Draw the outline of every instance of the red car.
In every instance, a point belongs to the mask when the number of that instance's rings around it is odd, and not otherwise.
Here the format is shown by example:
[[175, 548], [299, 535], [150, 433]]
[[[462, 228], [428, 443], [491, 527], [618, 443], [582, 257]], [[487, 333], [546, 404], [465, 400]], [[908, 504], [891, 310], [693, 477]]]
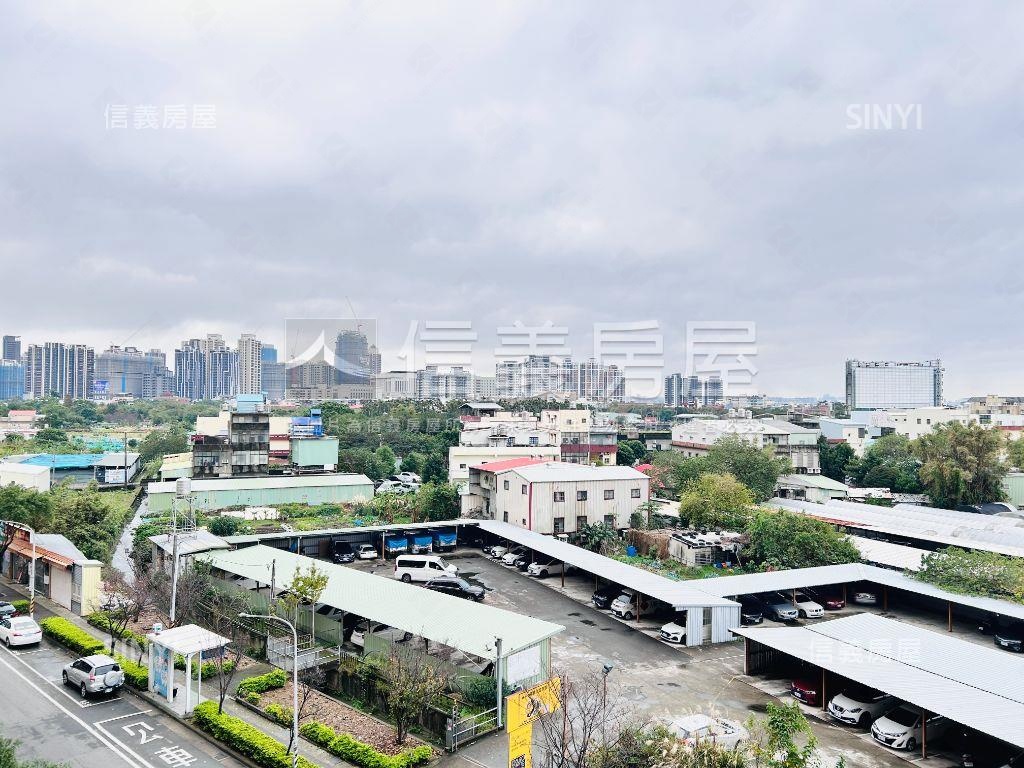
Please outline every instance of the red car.
[[791, 692], [794, 698], [810, 706], [819, 706], [821, 702], [820, 695], [820, 681], [813, 681], [809, 679], [797, 679], [792, 681], [791, 686]]
[[806, 590], [814, 600], [827, 610], [840, 610], [846, 607], [846, 601], [839, 594], [819, 592], [813, 592]]

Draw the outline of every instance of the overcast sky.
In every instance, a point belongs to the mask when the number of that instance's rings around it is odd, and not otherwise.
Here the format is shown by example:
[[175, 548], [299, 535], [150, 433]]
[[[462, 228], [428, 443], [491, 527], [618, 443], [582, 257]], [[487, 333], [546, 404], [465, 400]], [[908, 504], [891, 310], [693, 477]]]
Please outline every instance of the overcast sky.
[[[376, 317], [386, 367], [393, 367], [412, 320], [470, 320], [478, 336], [477, 367], [487, 370], [497, 327], [517, 321], [568, 326], [575, 356], [591, 355], [593, 322], [656, 319], [664, 332], [666, 369], [683, 369], [687, 320], [753, 320], [757, 327], [759, 390], [775, 394], [842, 394], [843, 359], [944, 359], [948, 397], [987, 393], [1024, 394], [1022, 215], [1024, 208], [1024, 4], [969, 2], [480, 3], [338, 2], [287, 4], [198, 0], [184, 3], [7, 2], [0, 16], [0, 330], [32, 343], [50, 340], [172, 349], [184, 337], [252, 331], [281, 345], [287, 317]], [[191, 124], [209, 106], [216, 127]], [[186, 126], [176, 127], [178, 104], [186, 109]], [[120, 127], [118, 105], [127, 106], [127, 127]], [[161, 127], [147, 129], [148, 107]]]

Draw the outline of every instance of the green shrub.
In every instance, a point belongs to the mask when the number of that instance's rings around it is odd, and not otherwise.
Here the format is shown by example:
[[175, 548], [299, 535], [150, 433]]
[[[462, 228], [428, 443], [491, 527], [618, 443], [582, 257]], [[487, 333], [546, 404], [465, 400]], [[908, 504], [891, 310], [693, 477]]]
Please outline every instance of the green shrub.
[[[207, 701], [196, 706], [193, 712], [193, 722], [216, 739], [231, 747], [265, 768], [291, 768], [292, 758], [286, 751], [286, 746], [257, 728], [236, 717], [217, 712], [217, 701]], [[314, 764], [299, 755], [298, 762], [299, 768], [319, 768]]]
[[[107, 613], [103, 611], [97, 611], [88, 615], [86, 619], [89, 624], [98, 628], [109, 634], [109, 618]], [[148, 646], [148, 639], [143, 635], [139, 634], [127, 629], [115, 634], [119, 639], [126, 640], [130, 639], [134, 641], [144, 649]]]
[[261, 694], [269, 690], [280, 688], [284, 687], [287, 681], [287, 674], [282, 670], [276, 669], [265, 674], [248, 678], [240, 682], [237, 689], [237, 695], [247, 700], [250, 693]]
[[276, 703], [271, 703], [265, 707], [263, 711], [273, 720], [282, 726], [289, 727], [293, 724], [293, 713], [291, 709]]
[[427, 762], [433, 755], [432, 749], [428, 746], [423, 745], [407, 749], [395, 756], [384, 754], [373, 747], [357, 740], [348, 734], [336, 734], [330, 727], [318, 722], [310, 722], [300, 727], [300, 734], [316, 745], [341, 758], [362, 768], [410, 768]]
[[44, 634], [51, 639], [83, 656], [91, 655], [103, 652], [106, 646], [102, 640], [97, 639], [73, 623], [60, 617], [52, 617], [41, 620], [39, 624]]
[[11, 601], [12, 605], [19, 614], [29, 614], [30, 601], [22, 599], [20, 600], [15, 600]]
[[254, 705], [259, 705], [260, 701], [260, 694], [251, 691], [241, 696], [242, 699], [248, 703]]
[[118, 654], [115, 658], [124, 672], [126, 681], [133, 687], [139, 690], [148, 690], [148, 668], [140, 664], [138, 664], [123, 656]]
[[[469, 681], [464, 690], [464, 699], [470, 704], [487, 709], [496, 706], [497, 681], [490, 677], [475, 677]], [[512, 693], [511, 687], [503, 683], [506, 696]]]

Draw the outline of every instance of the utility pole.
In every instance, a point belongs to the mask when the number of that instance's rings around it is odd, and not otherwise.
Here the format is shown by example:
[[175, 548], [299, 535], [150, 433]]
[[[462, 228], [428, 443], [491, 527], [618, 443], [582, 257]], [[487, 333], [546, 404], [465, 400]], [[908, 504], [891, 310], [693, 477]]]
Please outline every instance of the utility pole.
[[128, 431], [125, 429], [123, 447], [124, 457], [124, 474], [123, 487], [126, 491], [128, 488]]
[[270, 585], [271, 589], [270, 602], [272, 613], [276, 613], [276, 558], [272, 560], [271, 567], [271, 583]]
[[496, 675], [497, 711], [496, 726], [501, 729], [503, 723], [503, 687], [504, 687], [502, 663], [502, 640], [500, 637], [496, 639], [496, 667], [495, 671]]
[[169, 618], [172, 625], [176, 622], [176, 602], [179, 566], [178, 549], [178, 507], [182, 500], [188, 500], [190, 496], [190, 478], [177, 478], [176, 483], [176, 491], [175, 498], [172, 502], [172, 529], [170, 534], [172, 547], [172, 573]]

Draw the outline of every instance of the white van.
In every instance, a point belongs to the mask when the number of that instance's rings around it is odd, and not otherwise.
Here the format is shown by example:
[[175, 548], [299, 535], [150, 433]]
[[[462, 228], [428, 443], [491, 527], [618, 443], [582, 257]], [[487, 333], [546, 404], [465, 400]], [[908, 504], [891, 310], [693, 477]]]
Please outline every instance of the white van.
[[441, 557], [434, 555], [401, 555], [395, 560], [394, 578], [400, 579], [404, 582], [426, 582], [434, 579], [457, 576], [459, 572], [457, 567], [448, 563]]

